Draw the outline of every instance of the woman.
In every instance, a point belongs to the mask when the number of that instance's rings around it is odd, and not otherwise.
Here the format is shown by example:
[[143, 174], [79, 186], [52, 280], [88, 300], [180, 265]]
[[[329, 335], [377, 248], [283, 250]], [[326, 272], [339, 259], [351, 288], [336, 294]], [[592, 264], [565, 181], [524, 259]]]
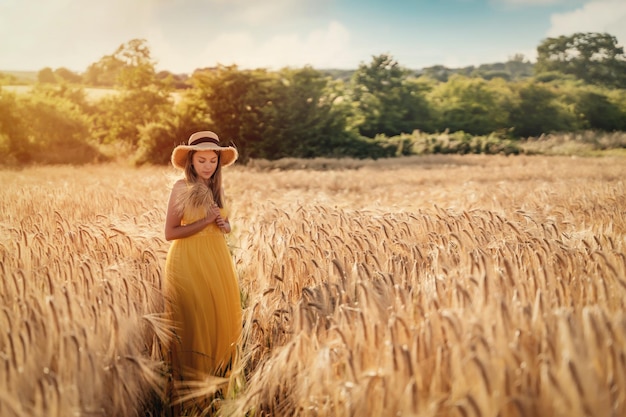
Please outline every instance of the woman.
[[220, 146], [218, 135], [209, 130], [191, 134], [187, 145], [176, 146], [170, 158], [173, 166], [184, 171], [184, 178], [177, 181], [172, 188], [167, 209], [165, 228], [165, 239], [172, 242], [166, 259], [165, 274], [165, 290], [169, 308], [175, 327], [175, 336], [171, 347], [173, 375], [175, 379], [198, 379], [208, 375], [224, 376], [233, 360], [242, 325], [242, 313], [238, 283], [234, 266], [224, 235], [231, 231], [227, 207], [224, 203], [221, 168], [232, 164], [239, 157], [235, 147]]

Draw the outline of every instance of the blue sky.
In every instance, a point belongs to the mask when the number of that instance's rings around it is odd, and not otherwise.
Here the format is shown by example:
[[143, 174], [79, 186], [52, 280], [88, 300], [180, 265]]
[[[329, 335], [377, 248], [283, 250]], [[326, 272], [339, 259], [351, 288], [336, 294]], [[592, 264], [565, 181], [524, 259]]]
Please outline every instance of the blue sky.
[[39, 70], [45, 67], [57, 68], [62, 67], [81, 72], [104, 56], [113, 53], [118, 46], [134, 38], [146, 39], [159, 70], [189, 73], [200, 67], [235, 64], [242, 68], [262, 68], [302, 67], [356, 69], [360, 63], [370, 63], [372, 55], [389, 54], [404, 67], [417, 69], [434, 65], [457, 67], [505, 61], [517, 53], [534, 61], [536, 48], [545, 38], [582, 32], [607, 32], [617, 37], [620, 46], [626, 46], [626, 0], [140, 0], [0, 0], [0, 70]]

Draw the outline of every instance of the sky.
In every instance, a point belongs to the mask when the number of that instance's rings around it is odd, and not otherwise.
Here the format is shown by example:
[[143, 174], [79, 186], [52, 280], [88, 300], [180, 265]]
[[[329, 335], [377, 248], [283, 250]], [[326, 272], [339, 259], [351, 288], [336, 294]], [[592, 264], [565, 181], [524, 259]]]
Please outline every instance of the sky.
[[0, 0], [0, 71], [37, 71], [47, 67], [54, 69], [62, 67], [81, 73], [104, 56], [113, 54], [119, 46], [133, 39], [145, 39], [158, 70], [191, 74], [195, 69], [223, 65], [237, 65], [240, 69], [263, 68], [274, 70], [286, 67], [299, 68], [311, 66], [317, 69], [356, 69], [361, 64], [369, 64], [373, 56], [388, 54], [403, 67], [417, 69], [437, 65], [453, 68], [503, 62], [519, 53], [534, 63], [537, 45], [547, 38], [579, 32], [606, 32], [616, 37], [620, 46], [626, 46], [626, 0]]

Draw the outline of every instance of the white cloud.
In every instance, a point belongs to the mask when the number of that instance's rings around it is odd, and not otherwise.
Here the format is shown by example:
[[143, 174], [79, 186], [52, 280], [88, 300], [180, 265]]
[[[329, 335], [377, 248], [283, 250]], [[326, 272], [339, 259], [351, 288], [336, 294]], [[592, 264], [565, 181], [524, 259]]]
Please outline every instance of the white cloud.
[[0, 42], [0, 54], [3, 68], [10, 69], [37, 70], [47, 66], [54, 68], [65, 67], [78, 71], [84, 71], [89, 64], [98, 60], [104, 55], [112, 53], [119, 45], [132, 39], [146, 37], [151, 26], [151, 8], [147, 2], [129, 2], [122, 0], [113, 0], [105, 2], [85, 2], [78, 0], [61, 0], [41, 2], [26, 1], [0, 6], [0, 38], [11, 42]]
[[64, 67], [80, 72], [122, 44], [136, 38], [146, 39], [159, 68], [177, 72], [189, 72], [198, 67], [234, 62], [243, 67], [280, 66], [305, 64], [308, 58], [318, 66], [319, 62], [331, 64], [349, 56], [344, 49], [350, 40], [348, 31], [339, 23], [325, 23], [323, 18], [332, 0], [190, 0], [147, 0], [137, 1], [117, 0], [100, 1], [64, 0], [35, 1], [30, 0], [0, 0], [0, 39], [11, 41], [0, 42], [0, 68], [10, 70], [38, 70], [44, 67]]
[[331, 22], [327, 27], [313, 30], [305, 36], [289, 33], [279, 34], [265, 41], [260, 41], [249, 32], [237, 32], [223, 33], [208, 43], [202, 54], [195, 63], [195, 67], [204, 67], [219, 64], [227, 65], [236, 64], [241, 68], [263, 68], [278, 69], [286, 66], [299, 67], [306, 65], [313, 65], [318, 68], [327, 67], [338, 68], [356, 66], [358, 57], [354, 57], [350, 52], [350, 35], [347, 29], [338, 22]]
[[580, 8], [573, 11], [553, 15], [551, 18], [551, 27], [547, 33], [547, 37], [554, 37], [564, 35], [570, 35], [577, 32], [605, 32], [616, 37], [620, 45], [626, 45], [626, 1], [622, 0], [595, 0], [587, 3]]
[[271, 26], [275, 21], [292, 14], [297, 10], [297, 5], [295, 1], [291, 0], [273, 0], [271, 1], [262, 1], [246, 2], [249, 4], [241, 5], [236, 14], [237, 19], [243, 23], [249, 25], [264, 25]]
[[[214, 19], [213, 24], [219, 24], [226, 21], [241, 25], [271, 28], [278, 22], [285, 20], [307, 19], [325, 13], [334, 0], [208, 0], [177, 0], [186, 4], [181, 7], [191, 12], [202, 13], [207, 11], [207, 15]], [[163, 2], [168, 0], [155, 0]]]

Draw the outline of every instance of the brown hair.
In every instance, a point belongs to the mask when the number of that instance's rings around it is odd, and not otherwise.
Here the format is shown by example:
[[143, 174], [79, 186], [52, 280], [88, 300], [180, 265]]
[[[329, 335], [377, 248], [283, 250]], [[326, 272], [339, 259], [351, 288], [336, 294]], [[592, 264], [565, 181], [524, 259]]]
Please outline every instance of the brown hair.
[[[209, 181], [208, 185], [211, 190], [215, 202], [220, 208], [224, 208], [223, 201], [222, 176], [220, 152], [216, 151], [218, 157], [218, 161], [216, 169]], [[198, 151], [192, 150], [188, 152], [184, 171], [185, 177], [188, 183], [202, 182], [198, 176], [193, 166], [193, 155]]]

